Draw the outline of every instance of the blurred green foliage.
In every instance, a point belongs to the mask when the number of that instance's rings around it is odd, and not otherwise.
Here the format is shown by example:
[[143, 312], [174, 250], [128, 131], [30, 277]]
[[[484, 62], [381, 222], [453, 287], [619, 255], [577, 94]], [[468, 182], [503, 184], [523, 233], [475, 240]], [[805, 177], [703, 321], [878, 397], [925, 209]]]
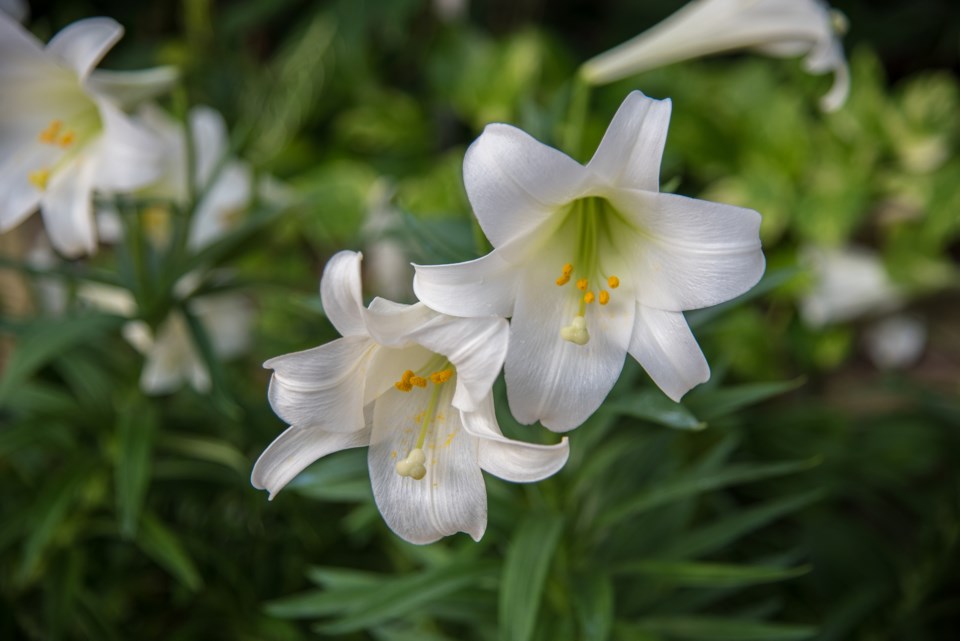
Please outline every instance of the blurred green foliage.
[[[31, 28], [44, 38], [74, 18], [103, 13], [125, 22], [129, 34], [104, 65], [118, 69], [173, 62], [183, 69], [183, 84], [167, 106], [182, 116], [190, 104], [208, 104], [223, 112], [232, 128], [234, 149], [262, 175], [274, 174], [298, 195], [288, 207], [255, 204], [242, 226], [197, 256], [151, 246], [142, 235], [146, 204], [130, 201], [123, 217], [139, 241], [52, 268], [28, 267], [15, 252], [1, 258], [7, 271], [31, 286], [55, 280], [70, 299], [63, 316], [45, 312], [37, 294], [17, 310], [9, 299], [0, 327], [8, 342], [0, 389], [0, 639], [277, 639], [475, 640], [776, 641], [941, 641], [958, 629], [960, 506], [960, 349], [957, 258], [960, 235], [960, 88], [953, 72], [904, 68], [905, 53], [889, 58], [901, 78], [891, 83], [869, 33], [856, 31], [862, 5], [848, 2], [858, 44], [851, 56], [853, 90], [846, 108], [827, 116], [815, 110], [827, 79], [807, 76], [795, 61], [740, 57], [675, 65], [589, 94], [582, 132], [571, 138], [568, 116], [577, 91], [570, 81], [589, 44], [609, 46], [649, 25], [677, 4], [479, 2], [459, 19], [442, 20], [431, 1], [203, 1], [138, 4], [79, 1], [35, 4]], [[464, 149], [489, 121], [510, 121], [541, 139], [579, 156], [594, 147], [624, 95], [634, 88], [675, 102], [662, 182], [678, 192], [761, 210], [768, 275], [744, 300], [688, 315], [714, 369], [713, 379], [677, 404], [664, 398], [632, 361], [603, 409], [571, 436], [571, 461], [557, 477], [533, 486], [514, 486], [488, 476], [489, 529], [479, 545], [462, 535], [423, 548], [403, 543], [385, 528], [372, 502], [363, 450], [337, 453], [307, 469], [272, 503], [248, 484], [255, 457], [283, 427], [266, 402], [265, 358], [324, 343], [337, 335], [323, 317], [315, 288], [326, 256], [391, 239], [418, 263], [464, 260], [483, 253], [459, 177]], [[122, 319], [86, 308], [73, 294], [83, 282], [111, 282], [134, 291], [142, 318], [155, 326], [178, 303], [174, 283], [190, 270], [228, 268], [231, 275], [203, 287], [244, 291], [259, 307], [254, 348], [238, 362], [218, 363], [201, 323], [189, 324], [212, 375], [212, 390], [145, 397], [137, 387], [143, 358], [121, 338]], [[808, 328], [797, 315], [797, 302], [811, 286], [796, 257], [804, 245], [840, 246], [853, 242], [872, 246], [931, 329], [926, 356], [906, 372], [878, 372], [862, 353], [862, 320], [823, 328]], [[512, 421], [500, 386], [497, 407], [505, 434], [529, 440], [549, 437]], [[367, 218], [378, 208], [391, 211], [388, 223], [372, 230]], [[388, 286], [370, 277], [367, 292], [382, 293]]]

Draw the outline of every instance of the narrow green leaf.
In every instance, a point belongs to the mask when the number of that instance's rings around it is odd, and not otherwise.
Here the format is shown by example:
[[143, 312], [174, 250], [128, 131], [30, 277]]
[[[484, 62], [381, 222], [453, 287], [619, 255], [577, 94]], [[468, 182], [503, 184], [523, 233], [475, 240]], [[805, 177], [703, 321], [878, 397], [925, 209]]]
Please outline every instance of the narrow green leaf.
[[529, 515], [521, 521], [507, 551], [503, 569], [499, 602], [500, 636], [503, 641], [529, 641], [534, 633], [547, 573], [562, 531], [563, 521], [558, 515], [539, 513]]
[[157, 415], [151, 406], [141, 402], [133, 402], [119, 412], [117, 431], [118, 444], [115, 465], [115, 488], [121, 535], [126, 538], [131, 538], [135, 535], [150, 476], [151, 455], [157, 424]]
[[657, 390], [646, 390], [631, 395], [627, 398], [619, 397], [604, 405], [604, 410], [649, 421], [662, 426], [683, 430], [701, 430], [706, 427], [706, 423], [700, 421], [683, 405], [673, 401]]
[[188, 590], [195, 591], [202, 585], [202, 580], [192, 560], [175, 534], [168, 529], [159, 519], [148, 512], [142, 516], [136, 541], [142, 550], [181, 582]]
[[711, 421], [728, 416], [745, 407], [750, 406], [801, 387], [807, 381], [803, 376], [789, 381], [746, 384], [727, 388], [705, 390], [699, 393], [692, 393], [687, 400], [687, 404], [698, 417], [705, 421]]
[[798, 641], [810, 638], [816, 634], [816, 629], [808, 626], [764, 622], [716, 617], [692, 617], [659, 617], [644, 619], [637, 622], [637, 626], [652, 633], [667, 635], [672, 639], [687, 641]]
[[602, 513], [597, 521], [599, 526], [611, 526], [625, 518], [632, 517], [658, 507], [709, 491], [740, 484], [753, 482], [794, 473], [812, 468], [820, 463], [819, 456], [809, 459], [769, 464], [754, 464], [732, 465], [712, 474], [683, 478], [670, 482], [660, 484], [631, 498], [627, 501], [614, 506]]
[[578, 579], [572, 591], [576, 596], [574, 604], [579, 625], [580, 633], [577, 638], [581, 641], [604, 641], [610, 637], [614, 618], [614, 594], [613, 585], [609, 577], [601, 574], [585, 574]]
[[801, 576], [809, 572], [810, 567], [785, 568], [769, 566], [755, 566], [705, 563], [650, 560], [629, 563], [616, 569], [618, 575], [638, 575], [658, 580], [672, 585], [694, 587], [729, 587], [734, 588], [780, 581]]
[[119, 317], [96, 314], [51, 319], [36, 319], [17, 336], [17, 345], [4, 367], [3, 377], [0, 381], [0, 404], [4, 404], [6, 397], [33, 373], [74, 345], [81, 343], [95, 342], [98, 335], [104, 334], [120, 325], [122, 321]]
[[245, 456], [228, 442], [216, 439], [168, 432], [163, 432], [158, 439], [158, 446], [166, 451], [177, 453], [194, 459], [222, 465], [242, 474], [249, 469], [250, 463]]

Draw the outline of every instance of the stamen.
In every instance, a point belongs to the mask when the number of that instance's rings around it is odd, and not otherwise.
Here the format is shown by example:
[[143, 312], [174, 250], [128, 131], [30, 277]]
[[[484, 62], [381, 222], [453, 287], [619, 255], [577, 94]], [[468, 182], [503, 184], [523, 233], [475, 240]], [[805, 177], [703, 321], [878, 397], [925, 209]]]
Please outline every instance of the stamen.
[[73, 131], [67, 131], [57, 140], [57, 144], [62, 148], [66, 148], [70, 146], [74, 143], [75, 139], [75, 135]]
[[613, 275], [607, 279], [608, 284], [611, 289], [615, 289], [620, 286], [620, 281], [617, 276]]
[[585, 278], [581, 278], [577, 280], [576, 285], [579, 290], [584, 291], [587, 289], [588, 283], [587, 279]]
[[607, 305], [610, 299], [610, 294], [605, 290], [600, 290], [599, 297], [599, 303], [602, 305]]
[[421, 388], [425, 388], [427, 384], [427, 380], [425, 378], [418, 376], [412, 376], [409, 380], [410, 384]]
[[595, 295], [592, 291], [588, 291], [584, 296], [583, 299], [585, 303], [589, 304], [593, 303], [595, 299]]
[[50, 169], [38, 169], [40, 170], [33, 171], [28, 174], [28, 181], [38, 189], [41, 190], [45, 190], [50, 177]]
[[412, 390], [413, 382], [412, 380], [415, 376], [414, 372], [408, 369], [403, 372], [400, 380], [394, 383], [394, 385], [399, 391], [408, 392]]
[[560, 334], [563, 339], [581, 346], [586, 344], [589, 340], [589, 334], [586, 327], [586, 319], [581, 314], [574, 317], [571, 325], [561, 328]]
[[569, 282], [571, 278], [567, 275], [563, 275], [559, 277], [558, 277], [555, 282], [556, 282], [557, 286], [562, 286]]
[[54, 144], [56, 141], [58, 133], [62, 126], [62, 122], [59, 120], [52, 120], [47, 128], [40, 132], [39, 137], [40, 142], [47, 144]]
[[571, 276], [573, 269], [573, 265], [567, 262], [563, 267], [561, 276], [557, 278], [555, 282], [559, 286], [564, 285], [570, 281]]
[[450, 368], [439, 371], [433, 372], [429, 377], [431, 381], [438, 385], [448, 381], [453, 376], [453, 370]]
[[563, 275], [569, 277], [572, 273], [573, 269], [573, 265], [569, 263], [567, 263], [563, 266], [562, 271]]

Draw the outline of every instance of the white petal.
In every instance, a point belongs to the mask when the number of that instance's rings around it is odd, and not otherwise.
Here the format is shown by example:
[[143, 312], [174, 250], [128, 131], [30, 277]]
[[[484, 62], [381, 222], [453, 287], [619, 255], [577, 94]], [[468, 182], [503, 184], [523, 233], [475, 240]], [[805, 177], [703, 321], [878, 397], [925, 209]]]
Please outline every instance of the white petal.
[[43, 193], [29, 181], [30, 172], [44, 168], [44, 150], [38, 144], [15, 157], [0, 159], [0, 233], [5, 232], [18, 225], [37, 209]]
[[927, 341], [928, 331], [926, 323], [919, 318], [905, 314], [900, 314], [869, 325], [864, 334], [864, 341], [867, 352], [872, 362], [880, 369], [904, 369], [916, 364], [923, 354]]
[[153, 344], [145, 356], [145, 362], [140, 381], [141, 388], [145, 393], [158, 395], [175, 392], [184, 382], [189, 381], [200, 392], [208, 391], [210, 384], [209, 375], [199, 353], [194, 344], [185, 319], [180, 313], [173, 312], [159, 327]]
[[192, 221], [189, 242], [191, 248], [198, 249], [207, 245], [222, 237], [229, 229], [237, 224], [236, 215], [246, 209], [251, 199], [251, 170], [246, 164], [238, 162], [230, 162], [223, 168], [198, 205]]
[[479, 541], [485, 531], [487, 510], [485, 486], [478, 461], [476, 441], [462, 430], [459, 412], [451, 407], [451, 391], [444, 389], [438, 403], [437, 418], [429, 429], [424, 445], [426, 476], [419, 480], [400, 476], [395, 467], [398, 460], [404, 458], [415, 445], [420, 428], [420, 420], [428, 402], [428, 390], [417, 390], [407, 393], [391, 390], [376, 401], [368, 462], [375, 501], [387, 524], [397, 535], [412, 543], [425, 544], [462, 531]]
[[55, 55], [65, 65], [74, 70], [80, 78], [85, 78], [123, 35], [123, 27], [113, 19], [102, 17], [79, 20], [66, 27], [55, 35], [47, 44], [46, 50]]
[[127, 192], [146, 185], [160, 177], [162, 170], [161, 140], [141, 125], [137, 124], [111, 102], [98, 98], [97, 103], [103, 124], [102, 138], [98, 152], [98, 163], [96, 181], [97, 188], [113, 191]]
[[800, 310], [803, 320], [812, 327], [818, 327], [838, 322], [848, 321], [864, 315], [893, 310], [904, 302], [903, 292], [892, 281], [880, 256], [871, 250], [856, 246], [834, 249], [807, 247], [801, 251], [801, 261], [811, 272], [814, 280], [813, 287], [800, 301]]
[[348, 337], [333, 341], [319, 347], [274, 358], [264, 363], [264, 367], [274, 370], [268, 393], [268, 398], [275, 413], [287, 423], [304, 428], [311, 427], [333, 432], [347, 432], [362, 429], [365, 423], [363, 416], [364, 398], [364, 383], [368, 361], [376, 346], [366, 337]]
[[87, 87], [97, 94], [105, 96], [116, 104], [126, 108], [130, 108], [139, 103], [153, 98], [170, 90], [180, 76], [177, 68], [170, 66], [162, 66], [143, 70], [131, 71], [94, 70], [90, 75], [87, 82]]
[[25, 21], [29, 14], [29, 7], [25, 1], [26, 0], [0, 0], [0, 12], [8, 14], [14, 20], [21, 23]]
[[463, 263], [443, 265], [415, 265], [413, 288], [418, 299], [431, 308], [445, 314], [460, 316], [492, 316], [507, 317], [512, 316], [517, 287], [517, 273], [523, 264], [516, 255], [515, 243], [509, 243], [480, 258]]
[[645, 305], [667, 310], [678, 311], [705, 307], [729, 300], [747, 291], [759, 281], [766, 266], [759, 237], [760, 214], [752, 210], [674, 195], [616, 189], [608, 194], [611, 204], [629, 219], [636, 231], [636, 235], [625, 233], [612, 241], [619, 245], [613, 252], [631, 263], [632, 278], [638, 300]]
[[682, 313], [658, 310], [638, 303], [635, 324], [630, 344], [629, 351], [666, 395], [675, 401], [679, 401], [684, 394], [695, 386], [708, 380], [710, 375], [709, 367]]
[[634, 304], [630, 297], [613, 295], [607, 306], [589, 305], [586, 311], [587, 328], [591, 339], [583, 346], [561, 339], [561, 328], [570, 324], [578, 310], [579, 291], [554, 286], [556, 260], [549, 258], [535, 261], [522, 278], [513, 317], [505, 371], [510, 409], [519, 422], [528, 424], [538, 420], [549, 429], [559, 432], [571, 430], [583, 423], [600, 405], [618, 378], [623, 365], [634, 321]]
[[137, 306], [136, 301], [130, 291], [119, 287], [92, 282], [84, 282], [78, 288], [77, 293], [78, 299], [88, 304], [94, 308], [112, 314], [125, 317], [133, 317], [137, 312]]
[[221, 114], [212, 108], [199, 106], [190, 109], [189, 120], [195, 153], [197, 185], [202, 189], [210, 179], [214, 170], [227, 154], [228, 150], [228, 137], [226, 124]]
[[364, 402], [365, 406], [392, 388], [406, 370], [417, 372], [424, 368], [431, 359], [436, 358], [434, 353], [418, 345], [413, 345], [403, 348], [380, 347], [374, 351], [367, 369]]
[[480, 224], [491, 243], [497, 247], [515, 238], [525, 235], [551, 217], [556, 210], [582, 194], [588, 175], [581, 165], [556, 149], [544, 145], [517, 128], [502, 124], [487, 125], [482, 135], [469, 147], [464, 160], [464, 180], [469, 200]]
[[79, 156], [52, 176], [41, 201], [41, 208], [46, 230], [52, 244], [64, 256], [71, 257], [94, 252], [96, 248], [96, 227], [92, 207], [92, 197], [95, 166], [92, 159], [84, 156]]
[[849, 95], [850, 89], [850, 71], [845, 59], [843, 59], [833, 68], [834, 74], [834, 82], [827, 94], [822, 97], [820, 103], [821, 109], [826, 112], [832, 112], [838, 110], [846, 101]]
[[254, 466], [251, 476], [251, 483], [255, 488], [268, 490], [270, 500], [296, 476], [313, 462], [329, 454], [343, 450], [368, 445], [370, 438], [370, 428], [348, 433], [325, 432], [317, 429], [304, 429], [293, 425], [276, 438], [260, 456]]
[[362, 299], [360, 263], [362, 259], [362, 253], [348, 251], [341, 251], [330, 258], [324, 270], [320, 288], [323, 307], [328, 318], [342, 336], [366, 336], [367, 332], [364, 320], [364, 311]]
[[559, 444], [545, 445], [512, 440], [503, 436], [497, 423], [492, 396], [488, 395], [475, 412], [462, 412], [461, 417], [465, 431], [478, 439], [479, 462], [482, 469], [496, 476], [512, 482], [535, 482], [551, 476], [562, 468], [569, 456], [568, 438], [564, 437]]
[[629, 94], [616, 113], [587, 168], [612, 185], [655, 192], [659, 190], [659, 177], [661, 161], [666, 141], [672, 107], [670, 99], [658, 100], [648, 98], [637, 90]]
[[203, 325], [210, 339], [214, 353], [220, 358], [229, 359], [245, 352], [250, 345], [254, 315], [254, 310], [248, 297], [236, 294], [219, 294], [200, 297], [191, 301], [191, 310], [198, 318]]

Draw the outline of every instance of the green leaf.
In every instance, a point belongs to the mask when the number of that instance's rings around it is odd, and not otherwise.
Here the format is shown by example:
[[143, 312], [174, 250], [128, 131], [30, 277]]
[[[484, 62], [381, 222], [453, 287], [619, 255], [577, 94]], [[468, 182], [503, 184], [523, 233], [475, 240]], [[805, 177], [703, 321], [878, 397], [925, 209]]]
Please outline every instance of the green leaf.
[[645, 390], [638, 393], [632, 394], [627, 398], [619, 397], [605, 404], [603, 410], [649, 421], [667, 427], [683, 430], [700, 430], [706, 428], [706, 423], [700, 421], [683, 405], [673, 401], [657, 390]]
[[769, 271], [762, 278], [751, 290], [736, 298], [719, 305], [684, 313], [690, 327], [695, 329], [708, 323], [715, 318], [751, 300], [756, 299], [776, 289], [792, 280], [804, 271], [797, 267], [787, 267]]
[[732, 414], [741, 409], [796, 389], [802, 386], [807, 381], [803, 376], [789, 381], [744, 384], [739, 386], [716, 389], [708, 389], [692, 393], [687, 399], [687, 404], [701, 419], [709, 422]]
[[783, 624], [715, 617], [656, 617], [640, 620], [636, 626], [653, 633], [666, 635], [670, 638], [687, 641], [797, 641], [810, 638], [817, 633], [813, 627], [790, 624]]
[[119, 317], [95, 314], [53, 319], [34, 319], [17, 337], [17, 346], [5, 364], [3, 377], [0, 381], [0, 405], [5, 404], [6, 398], [13, 390], [18, 388], [26, 378], [71, 347], [78, 344], [96, 342], [100, 336], [118, 327], [124, 321]]
[[604, 574], [585, 574], [578, 579], [572, 593], [576, 594], [574, 601], [575, 612], [579, 622], [580, 633], [577, 638], [583, 641], [605, 641], [610, 637], [614, 616], [614, 594], [613, 585], [609, 577]]
[[754, 566], [708, 563], [650, 560], [629, 563], [615, 570], [617, 574], [638, 575], [659, 580], [672, 585], [694, 587], [729, 587], [733, 588], [780, 581], [804, 575], [810, 571], [810, 567], [785, 568], [769, 566]]
[[698, 474], [670, 482], [662, 483], [631, 498], [627, 501], [614, 506], [601, 514], [597, 520], [598, 526], [607, 527], [615, 524], [625, 518], [632, 517], [647, 511], [706, 492], [734, 485], [753, 482], [794, 473], [812, 468], [820, 463], [819, 456], [808, 459], [770, 464], [747, 464], [727, 466], [719, 471], [702, 476]]
[[192, 560], [175, 534], [168, 529], [158, 518], [148, 512], [143, 514], [137, 538], [138, 545], [145, 553], [174, 576], [190, 591], [195, 591], [201, 587], [202, 579]]
[[249, 468], [250, 464], [247, 458], [228, 442], [211, 438], [165, 432], [158, 437], [158, 446], [167, 451], [177, 453], [195, 459], [225, 466], [241, 474], [245, 473]]
[[131, 538], [135, 535], [150, 476], [150, 462], [157, 425], [157, 417], [153, 407], [142, 402], [135, 402], [120, 410], [117, 428], [118, 445], [115, 466], [115, 478], [117, 510], [119, 515], [121, 536]]
[[548, 570], [562, 531], [563, 522], [561, 517], [553, 514], [535, 513], [524, 518], [516, 530], [506, 554], [501, 581], [499, 606], [500, 638], [504, 641], [530, 641], [536, 626], [536, 622]]

